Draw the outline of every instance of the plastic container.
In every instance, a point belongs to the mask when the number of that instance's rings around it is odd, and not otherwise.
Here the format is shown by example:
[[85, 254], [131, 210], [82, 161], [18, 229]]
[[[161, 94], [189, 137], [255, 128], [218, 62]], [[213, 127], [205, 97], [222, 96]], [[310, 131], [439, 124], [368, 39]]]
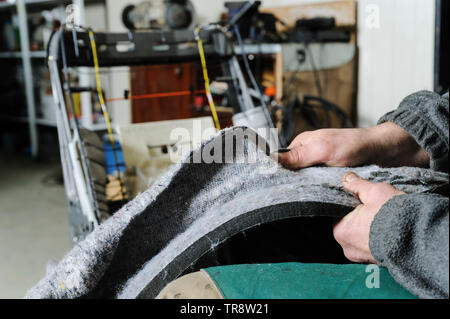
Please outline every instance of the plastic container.
[[[105, 156], [106, 170], [108, 175], [112, 175], [117, 176], [117, 169], [115, 160], [114, 151], [111, 143], [109, 141], [107, 142], [103, 142], [103, 148]], [[117, 140], [115, 143], [116, 152], [119, 165], [120, 172], [124, 172], [126, 169], [126, 167], [120, 143]]]

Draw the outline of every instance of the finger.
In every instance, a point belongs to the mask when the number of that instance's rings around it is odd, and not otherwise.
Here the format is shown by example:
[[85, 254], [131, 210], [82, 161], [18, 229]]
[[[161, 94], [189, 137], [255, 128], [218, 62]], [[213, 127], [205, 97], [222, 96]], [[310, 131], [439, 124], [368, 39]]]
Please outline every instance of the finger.
[[283, 166], [293, 169], [296, 169], [308, 167], [318, 164], [322, 163], [321, 158], [317, 157], [317, 152], [313, 151], [309, 145], [300, 146], [291, 148], [289, 152], [283, 153], [278, 153], [279, 161]]
[[356, 173], [352, 172], [348, 172], [343, 176], [342, 181], [344, 189], [358, 197], [363, 204], [368, 202], [371, 189], [372, 189], [375, 184], [359, 177]]
[[297, 148], [290, 148], [290, 152], [280, 153], [275, 153], [277, 154], [279, 163], [288, 168], [294, 169], [298, 168], [298, 163], [300, 160], [300, 154]]
[[305, 144], [305, 140], [308, 135], [308, 132], [303, 132], [295, 137], [293, 141], [292, 141], [288, 147], [289, 148], [293, 148], [302, 146]]

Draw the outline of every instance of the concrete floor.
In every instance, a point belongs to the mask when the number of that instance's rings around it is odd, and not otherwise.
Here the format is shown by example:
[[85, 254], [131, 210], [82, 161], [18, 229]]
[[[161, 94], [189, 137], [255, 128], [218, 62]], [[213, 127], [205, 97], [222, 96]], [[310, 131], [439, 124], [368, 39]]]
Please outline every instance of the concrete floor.
[[13, 157], [0, 154], [0, 298], [22, 298], [26, 292], [30, 288], [45, 275], [46, 267], [49, 260], [59, 260], [71, 247], [66, 203], [63, 185], [52, 183], [53, 179], [45, 182], [51, 176], [58, 172], [58, 163], [40, 163], [24, 157]]

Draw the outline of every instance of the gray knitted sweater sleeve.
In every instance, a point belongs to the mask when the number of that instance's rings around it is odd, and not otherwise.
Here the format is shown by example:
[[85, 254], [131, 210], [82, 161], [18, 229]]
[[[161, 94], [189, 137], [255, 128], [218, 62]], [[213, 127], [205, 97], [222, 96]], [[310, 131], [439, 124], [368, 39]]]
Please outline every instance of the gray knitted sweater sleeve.
[[[392, 276], [403, 286], [414, 294], [422, 298], [449, 298], [449, 199], [440, 195], [428, 194], [409, 194], [394, 197], [385, 203], [372, 222], [370, 234], [370, 249], [375, 259], [389, 270]], [[442, 96], [432, 92], [420, 91], [405, 98], [397, 109], [385, 115], [380, 119], [379, 123], [390, 121], [405, 129], [430, 155], [430, 167], [435, 170], [448, 172], [449, 130], [449, 100], [448, 93]]]
[[419, 145], [429, 153], [430, 157], [430, 168], [434, 170], [448, 172], [449, 158], [448, 159], [449, 147], [449, 93], [442, 96], [436, 93], [428, 91], [421, 91], [408, 96], [402, 101], [397, 109], [382, 116], [378, 122], [380, 124], [386, 122], [393, 122], [408, 132], [416, 141]]

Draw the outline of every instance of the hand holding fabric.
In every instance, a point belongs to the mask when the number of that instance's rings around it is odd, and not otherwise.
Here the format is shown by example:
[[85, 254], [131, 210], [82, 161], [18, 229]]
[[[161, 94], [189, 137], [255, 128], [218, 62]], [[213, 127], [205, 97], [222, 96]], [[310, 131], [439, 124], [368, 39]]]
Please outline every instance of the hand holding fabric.
[[366, 263], [377, 263], [370, 251], [369, 242], [370, 227], [375, 216], [383, 205], [394, 196], [405, 194], [404, 192], [398, 190], [391, 185], [386, 183], [373, 183], [363, 179], [351, 171], [343, 176], [343, 183], [344, 189], [358, 197], [362, 203], [336, 223], [333, 228], [333, 234], [336, 240], [342, 247], [346, 258], [353, 262]]

